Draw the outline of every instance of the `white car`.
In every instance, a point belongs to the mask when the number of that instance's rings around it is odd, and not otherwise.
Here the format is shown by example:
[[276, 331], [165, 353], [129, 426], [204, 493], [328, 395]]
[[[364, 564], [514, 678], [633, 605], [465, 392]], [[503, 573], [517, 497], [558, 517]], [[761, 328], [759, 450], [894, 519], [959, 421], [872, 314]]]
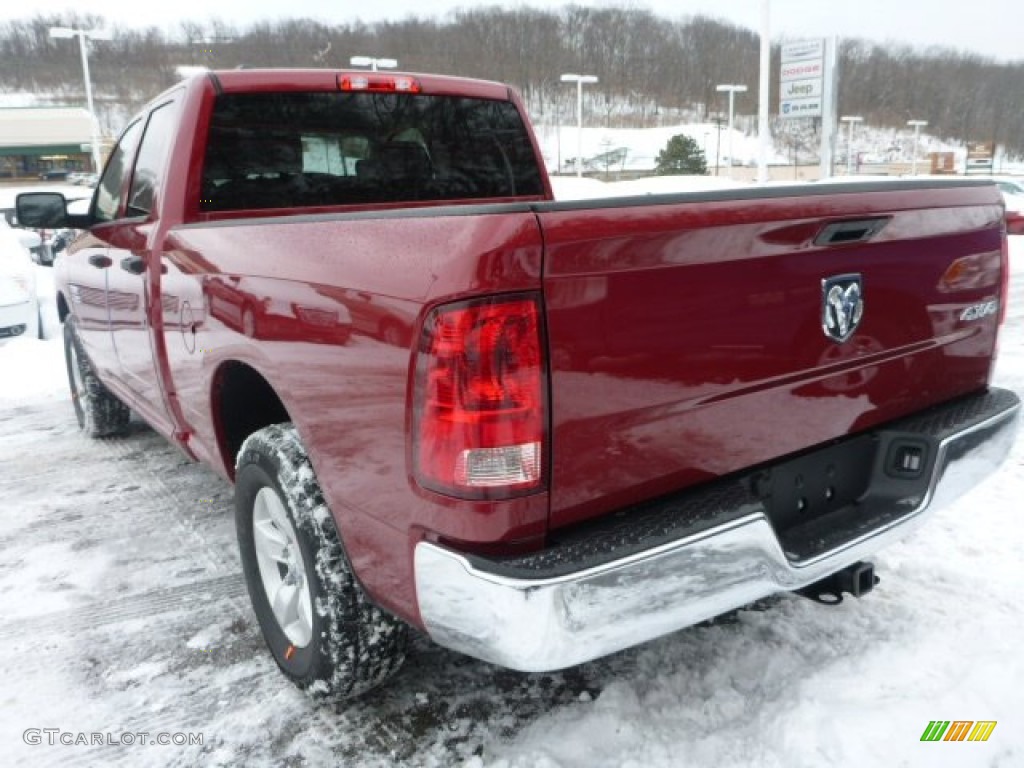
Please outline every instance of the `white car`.
[[1003, 194], [1005, 205], [1007, 230], [1009, 235], [1024, 235], [1024, 194], [1014, 194], [1004, 191]]
[[0, 340], [18, 336], [27, 336], [41, 339], [43, 330], [40, 306], [36, 283], [35, 267], [31, 258], [30, 249], [40, 245], [40, 236], [30, 231], [12, 229], [0, 219]]
[[1004, 194], [1013, 195], [1019, 197], [1024, 196], [1024, 177], [1006, 177], [996, 176], [991, 178]]

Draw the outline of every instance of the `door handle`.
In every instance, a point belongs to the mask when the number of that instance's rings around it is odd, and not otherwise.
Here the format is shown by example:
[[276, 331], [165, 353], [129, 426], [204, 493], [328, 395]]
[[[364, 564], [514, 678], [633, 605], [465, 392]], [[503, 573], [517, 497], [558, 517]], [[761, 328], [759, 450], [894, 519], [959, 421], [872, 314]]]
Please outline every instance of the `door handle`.
[[142, 256], [133, 255], [124, 258], [120, 261], [120, 268], [134, 275], [140, 275], [144, 273], [146, 269], [145, 261]]
[[112, 260], [107, 256], [103, 254], [93, 254], [88, 257], [88, 263], [96, 268], [103, 269], [110, 267], [112, 264]]
[[879, 233], [891, 220], [892, 216], [884, 216], [858, 220], [852, 220], [836, 222], [823, 227], [814, 240], [814, 244], [821, 246], [846, 243], [857, 243], [869, 240]]

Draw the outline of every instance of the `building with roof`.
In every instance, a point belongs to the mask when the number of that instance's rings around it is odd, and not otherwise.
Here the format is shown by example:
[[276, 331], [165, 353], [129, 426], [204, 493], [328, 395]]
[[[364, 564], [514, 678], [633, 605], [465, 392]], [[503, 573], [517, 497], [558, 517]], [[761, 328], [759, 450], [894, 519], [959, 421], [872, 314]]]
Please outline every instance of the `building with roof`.
[[59, 177], [63, 171], [91, 171], [90, 148], [92, 132], [90, 116], [87, 110], [79, 107], [22, 107], [18, 108], [0, 108], [0, 178], [20, 178]]

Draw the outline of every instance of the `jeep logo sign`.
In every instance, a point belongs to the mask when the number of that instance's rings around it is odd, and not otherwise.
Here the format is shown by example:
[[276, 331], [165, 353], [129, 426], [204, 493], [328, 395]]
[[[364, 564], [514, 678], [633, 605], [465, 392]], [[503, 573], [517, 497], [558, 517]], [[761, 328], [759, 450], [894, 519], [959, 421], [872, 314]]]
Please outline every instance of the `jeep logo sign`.
[[780, 87], [783, 100], [817, 97], [822, 97], [822, 79], [814, 79], [798, 80], [782, 83]]

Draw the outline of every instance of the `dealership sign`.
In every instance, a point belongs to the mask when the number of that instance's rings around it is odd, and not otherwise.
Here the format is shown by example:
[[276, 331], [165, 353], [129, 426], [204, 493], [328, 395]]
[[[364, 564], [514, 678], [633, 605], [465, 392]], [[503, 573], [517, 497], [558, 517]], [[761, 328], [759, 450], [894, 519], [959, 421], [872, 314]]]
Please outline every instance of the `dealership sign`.
[[812, 78], [821, 78], [824, 70], [823, 61], [818, 61], [808, 62], [782, 63], [780, 80], [784, 82], [795, 79]]
[[782, 46], [780, 77], [780, 102], [779, 115], [784, 118], [821, 117], [823, 112], [825, 64], [825, 40], [812, 40], [789, 43]]
[[995, 146], [993, 142], [968, 142], [967, 147], [966, 165], [968, 173], [973, 169], [982, 169], [989, 170], [992, 168], [995, 151]]

